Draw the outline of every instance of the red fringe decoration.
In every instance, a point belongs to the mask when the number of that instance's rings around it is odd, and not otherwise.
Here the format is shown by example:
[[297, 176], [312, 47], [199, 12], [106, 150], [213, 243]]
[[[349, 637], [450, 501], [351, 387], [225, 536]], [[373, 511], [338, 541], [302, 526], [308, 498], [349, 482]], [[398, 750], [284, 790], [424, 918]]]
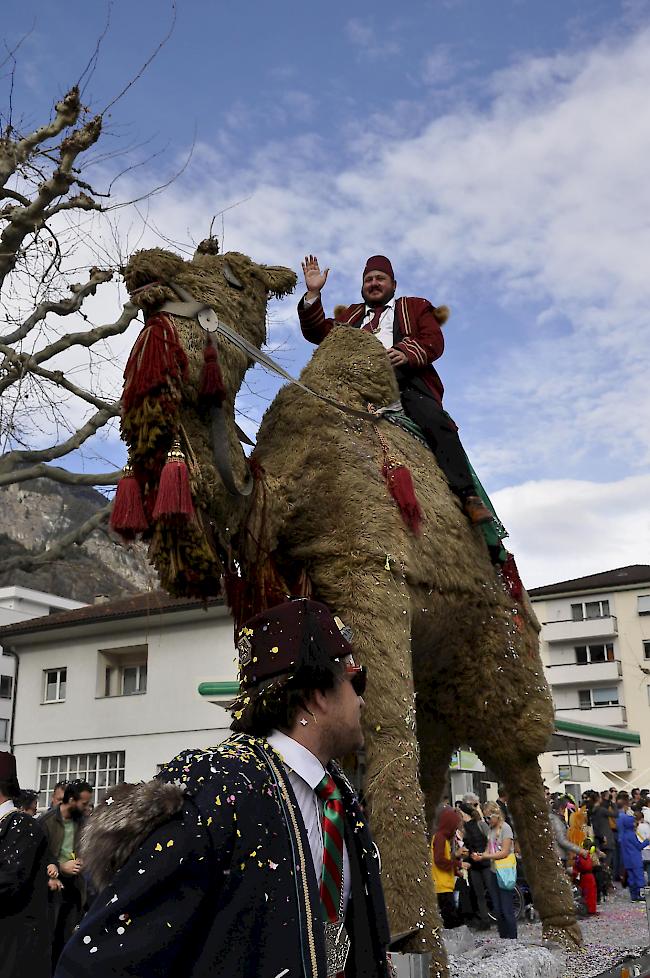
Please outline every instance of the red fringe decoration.
[[148, 523], [144, 511], [139, 483], [133, 474], [130, 466], [125, 466], [124, 475], [118, 483], [109, 525], [126, 540], [133, 540], [137, 534], [148, 530]]
[[162, 469], [155, 506], [151, 517], [156, 520], [163, 516], [182, 515], [188, 518], [194, 516], [194, 510], [189, 479], [189, 475], [184, 456], [177, 442], [168, 454], [167, 461]]
[[520, 603], [523, 597], [523, 585], [519, 575], [514, 556], [509, 552], [501, 569], [501, 573], [508, 592], [515, 602]]
[[199, 395], [201, 399], [209, 400], [221, 405], [225, 399], [226, 391], [216, 349], [209, 334], [208, 334], [204, 348], [204, 361], [199, 384]]
[[167, 315], [159, 313], [149, 317], [131, 352], [124, 372], [125, 384], [122, 398], [123, 410], [128, 411], [142, 401], [145, 396], [161, 388], [175, 386], [181, 381], [187, 380], [188, 361], [185, 353], [179, 341], [173, 324]]
[[416, 536], [420, 531], [423, 514], [415, 493], [411, 474], [409, 468], [403, 464], [395, 465], [385, 462], [382, 471], [388, 488], [398, 507], [406, 525]]

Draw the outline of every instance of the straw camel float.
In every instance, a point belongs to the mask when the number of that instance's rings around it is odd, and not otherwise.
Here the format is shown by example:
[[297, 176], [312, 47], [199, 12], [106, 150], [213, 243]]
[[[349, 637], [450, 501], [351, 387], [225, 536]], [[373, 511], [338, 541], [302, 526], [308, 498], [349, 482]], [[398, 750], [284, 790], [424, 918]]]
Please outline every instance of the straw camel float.
[[[120, 502], [122, 528], [145, 531], [162, 584], [171, 594], [215, 595], [224, 587], [236, 621], [289, 595], [311, 595], [327, 603], [353, 630], [355, 651], [369, 672], [364, 721], [366, 743], [364, 791], [383, 864], [383, 879], [392, 933], [416, 930], [405, 950], [433, 952], [434, 964], [445, 967], [425, 829], [443, 790], [452, 750], [469, 745], [506, 787], [529, 882], [547, 935], [580, 942], [568, 883], [554, 855], [537, 755], [548, 747], [554, 714], [538, 651], [537, 626], [524, 592], [517, 604], [492, 564], [481, 531], [470, 526], [428, 449], [409, 433], [389, 423], [347, 414], [295, 385], [284, 386], [265, 414], [251, 460], [244, 456], [234, 418], [234, 401], [252, 357], [218, 334], [207, 335], [195, 315], [202, 303], [258, 350], [264, 343], [267, 298], [291, 292], [297, 279], [290, 269], [257, 265], [241, 253], [220, 254], [209, 239], [189, 262], [159, 249], [134, 254], [124, 272], [131, 298], [144, 310], [146, 322], [125, 372], [123, 430], [132, 468], [124, 487], [143, 491], [145, 520]], [[380, 341], [368, 333], [338, 326], [317, 349], [299, 378], [306, 386], [360, 412], [392, 403], [399, 397], [393, 372]], [[409, 467], [422, 516], [420, 532], [408, 527], [383, 475], [385, 463]], [[165, 511], [171, 473], [186, 469], [187, 482], [174, 515]], [[225, 489], [223, 478], [250, 492], [250, 496]]]

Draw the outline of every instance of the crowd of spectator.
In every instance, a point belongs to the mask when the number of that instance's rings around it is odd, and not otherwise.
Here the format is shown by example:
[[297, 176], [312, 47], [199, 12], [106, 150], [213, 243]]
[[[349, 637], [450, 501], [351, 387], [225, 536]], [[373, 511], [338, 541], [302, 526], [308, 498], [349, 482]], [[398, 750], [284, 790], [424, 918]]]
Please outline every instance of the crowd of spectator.
[[53, 790], [47, 811], [38, 816], [38, 791], [18, 789], [13, 755], [0, 751], [0, 946], [2, 957], [0, 974], [10, 976], [26, 973], [32, 978], [50, 978], [65, 944], [78, 925], [92, 898], [85, 879], [83, 863], [77, 855], [84, 822], [90, 813], [93, 789], [86, 781], [59, 782]]
[[[515, 903], [516, 870], [508, 875], [505, 868], [519, 857], [515, 826], [511, 818], [504, 789], [499, 787], [498, 800], [482, 805], [475, 794], [466, 794], [451, 807], [448, 799], [438, 808], [431, 832], [432, 872], [444, 927], [451, 929], [465, 923], [478, 930], [487, 930], [495, 921], [500, 938], [511, 939], [518, 937]], [[591, 915], [598, 914], [598, 906], [616, 884], [627, 890], [632, 901], [644, 901], [644, 888], [650, 885], [650, 790], [634, 788], [630, 793], [613, 788], [600, 792], [588, 789], [578, 801], [567, 795], [546, 791], [555, 852], [581, 896], [576, 901], [579, 911]]]

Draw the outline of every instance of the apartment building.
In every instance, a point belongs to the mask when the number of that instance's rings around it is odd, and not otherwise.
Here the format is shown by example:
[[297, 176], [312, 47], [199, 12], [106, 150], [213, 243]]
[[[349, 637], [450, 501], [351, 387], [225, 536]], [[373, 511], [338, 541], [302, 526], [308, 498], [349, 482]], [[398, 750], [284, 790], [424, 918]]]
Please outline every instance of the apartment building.
[[96, 803], [116, 782], [149, 780], [159, 768], [182, 750], [216, 743], [228, 736], [231, 717], [222, 706], [238, 690], [232, 619], [221, 601], [202, 602], [172, 598], [158, 590], [106, 603], [82, 606], [0, 626], [0, 645], [19, 665], [13, 723], [9, 736], [17, 761], [19, 779], [24, 787], [36, 787], [40, 792], [39, 804], [43, 808], [56, 781], [83, 777], [94, 786]]
[[[0, 587], [0, 627], [12, 623], [25, 621], [60, 611], [83, 607], [80, 603], [52, 594], [17, 586]], [[0, 750], [9, 750], [11, 725], [13, 713], [14, 695], [17, 677], [16, 670], [16, 657], [7, 650], [0, 658]]]
[[[529, 595], [541, 625], [541, 653], [555, 706], [556, 723], [567, 731], [564, 749], [552, 751], [542, 757], [542, 766], [547, 783], [578, 782], [582, 787], [649, 786], [650, 779], [650, 565], [633, 565], [532, 589]], [[575, 724], [587, 725], [601, 732], [599, 745], [580, 742], [572, 745], [570, 733]], [[570, 777], [563, 777], [570, 767]]]

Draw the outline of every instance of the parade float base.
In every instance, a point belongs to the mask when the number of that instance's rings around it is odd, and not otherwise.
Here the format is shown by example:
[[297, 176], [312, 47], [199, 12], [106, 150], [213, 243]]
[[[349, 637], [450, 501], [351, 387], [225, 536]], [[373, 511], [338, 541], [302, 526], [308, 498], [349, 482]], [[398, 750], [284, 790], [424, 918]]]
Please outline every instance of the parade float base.
[[518, 922], [518, 941], [501, 941], [494, 929], [487, 932], [474, 932], [461, 927], [456, 930], [464, 933], [453, 937], [454, 931], [444, 931], [444, 937], [448, 952], [451, 978], [627, 978], [642, 978], [650, 975], [650, 940], [645, 903], [631, 903], [627, 891], [617, 887], [605, 903], [600, 904], [597, 916], [580, 920], [585, 947], [569, 951], [543, 940], [540, 923]]

